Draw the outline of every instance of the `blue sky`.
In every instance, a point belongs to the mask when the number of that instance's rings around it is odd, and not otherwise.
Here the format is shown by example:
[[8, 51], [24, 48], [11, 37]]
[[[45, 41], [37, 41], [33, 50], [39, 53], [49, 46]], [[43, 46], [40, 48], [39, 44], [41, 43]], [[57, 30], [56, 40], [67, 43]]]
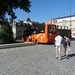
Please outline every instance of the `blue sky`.
[[31, 2], [31, 8], [30, 6], [31, 13], [27, 13], [19, 9], [15, 10], [15, 13], [17, 17], [18, 18], [14, 20], [16, 21], [21, 20], [26, 20], [27, 16], [28, 17], [33, 21], [41, 22], [45, 22], [46, 24], [47, 20], [49, 20], [51, 18], [58, 18], [58, 16], [62, 17], [65, 16], [69, 16], [70, 14], [70, 1], [71, 3], [71, 15], [73, 15], [75, 11], [75, 0], [30, 0]]

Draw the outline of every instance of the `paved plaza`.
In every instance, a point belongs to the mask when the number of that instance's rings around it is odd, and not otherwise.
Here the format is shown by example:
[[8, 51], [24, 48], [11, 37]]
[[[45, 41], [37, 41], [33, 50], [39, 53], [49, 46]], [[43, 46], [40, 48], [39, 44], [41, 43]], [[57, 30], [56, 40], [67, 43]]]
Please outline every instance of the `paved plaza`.
[[69, 52], [69, 59], [65, 59], [63, 55], [64, 55], [64, 50], [62, 46], [61, 52], [62, 60], [56, 59], [55, 56], [55, 49], [54, 45], [46, 44], [41, 44], [29, 46], [22, 47], [10, 48], [4, 49], [0, 49], [0, 75], [75, 75], [75, 41], [72, 41], [71, 44], [71, 50]]

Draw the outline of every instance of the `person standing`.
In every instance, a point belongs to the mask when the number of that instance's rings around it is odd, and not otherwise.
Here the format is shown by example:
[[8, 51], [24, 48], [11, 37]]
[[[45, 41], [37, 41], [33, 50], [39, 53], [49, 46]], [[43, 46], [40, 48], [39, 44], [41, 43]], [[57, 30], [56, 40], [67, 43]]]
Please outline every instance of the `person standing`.
[[70, 40], [65, 34], [63, 40], [63, 44], [65, 56], [68, 60], [68, 56], [71, 44], [70, 45]]
[[55, 42], [56, 52], [56, 58], [57, 58], [61, 60], [60, 52], [61, 46], [62, 38], [59, 33], [55, 38]]
[[64, 53], [66, 58], [66, 54], [67, 42], [66, 43], [67, 38], [66, 35], [63, 35], [63, 41]]

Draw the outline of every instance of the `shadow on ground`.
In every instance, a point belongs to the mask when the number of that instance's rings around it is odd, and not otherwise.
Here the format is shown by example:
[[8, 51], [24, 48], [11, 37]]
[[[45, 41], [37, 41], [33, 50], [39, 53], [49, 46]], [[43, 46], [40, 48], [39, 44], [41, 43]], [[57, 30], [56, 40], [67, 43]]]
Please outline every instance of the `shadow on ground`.
[[69, 58], [73, 57], [74, 55], [75, 57], [75, 53], [71, 54], [69, 54]]
[[40, 43], [38, 44], [47, 45], [54, 45], [54, 43]]
[[[68, 59], [74, 57], [75, 55], [75, 53], [71, 54], [69, 54], [68, 57]], [[65, 55], [64, 55], [60, 58], [65, 59]]]

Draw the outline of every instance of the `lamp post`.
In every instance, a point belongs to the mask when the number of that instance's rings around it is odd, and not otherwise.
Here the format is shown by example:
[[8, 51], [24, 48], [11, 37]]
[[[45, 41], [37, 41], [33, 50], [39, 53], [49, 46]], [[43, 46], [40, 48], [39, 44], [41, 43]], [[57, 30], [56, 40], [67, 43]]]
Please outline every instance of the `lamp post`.
[[[70, 2], [70, 31], [72, 31], [72, 26], [71, 21], [71, 0]], [[72, 36], [72, 32], [71, 33], [71, 38]]]
[[70, 2], [70, 31], [71, 29], [71, 0]]

